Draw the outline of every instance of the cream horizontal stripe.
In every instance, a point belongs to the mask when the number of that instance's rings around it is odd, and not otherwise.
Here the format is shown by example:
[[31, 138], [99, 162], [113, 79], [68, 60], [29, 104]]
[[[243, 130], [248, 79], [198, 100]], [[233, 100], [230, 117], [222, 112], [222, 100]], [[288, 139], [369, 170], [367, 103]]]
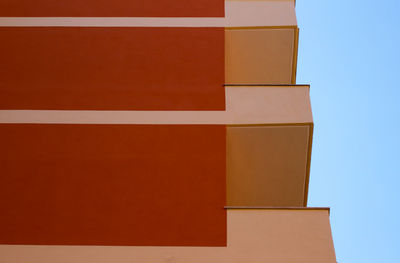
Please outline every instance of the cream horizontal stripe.
[[131, 246], [91, 246], [7, 245], [0, 245], [1, 263], [54, 263], [69, 262], [80, 263], [95, 262], [99, 263], [112, 262], [118, 263], [147, 262], [159, 263], [174, 262], [187, 262], [191, 263], [218, 262], [224, 263], [231, 262], [265, 262], [336, 263], [333, 243], [330, 228], [328, 211], [314, 210], [227, 210], [227, 247], [211, 247]]
[[261, 86], [257, 87], [252, 86], [250, 87], [226, 87], [226, 111], [111, 111], [51, 110], [0, 110], [0, 123], [59, 123], [82, 124], [225, 124], [230, 125], [253, 124], [278, 124], [309, 123], [313, 122], [310, 103], [308, 86], [271, 86], [265, 87]]
[[221, 123], [225, 120], [226, 112], [224, 111], [58, 111], [36, 110], [0, 110], [0, 123], [60, 123], [83, 124], [216, 124]]
[[287, 1], [265, 1], [261, 2], [255, 1], [226, 1], [225, 8], [226, 17], [215, 18], [213, 17], [121, 17], [0, 17], [0, 27], [101, 27], [236, 27], [265, 27], [288, 26], [297, 26], [294, 4]]
[[58, 27], [224, 27], [225, 22], [224, 18], [152, 18], [146, 17], [144, 18], [134, 17], [62, 17], [0, 17], [0, 26], [5, 27], [5, 26], [20, 27], [51, 27], [49, 26]]
[[31, 110], [0, 110], [0, 123], [20, 123], [77, 124], [140, 124], [144, 125], [157, 124], [161, 125], [174, 124], [187, 124], [185, 125], [196, 124], [205, 125], [210, 124], [235, 125], [262, 124], [309, 123], [309, 121], [301, 120], [293, 118], [291, 120], [272, 116], [267, 116], [257, 121], [253, 120], [239, 120], [229, 113], [225, 111], [75, 111]]

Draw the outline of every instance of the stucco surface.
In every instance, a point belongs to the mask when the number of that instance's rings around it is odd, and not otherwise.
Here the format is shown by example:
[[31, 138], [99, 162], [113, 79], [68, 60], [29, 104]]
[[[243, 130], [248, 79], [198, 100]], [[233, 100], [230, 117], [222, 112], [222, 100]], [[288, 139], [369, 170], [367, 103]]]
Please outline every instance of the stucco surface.
[[111, 262], [120, 263], [136, 262], [153, 263], [179, 262], [196, 263], [212, 262], [219, 263], [244, 262], [261, 263], [269, 262], [280, 263], [336, 263], [330, 227], [328, 211], [324, 210], [228, 210], [227, 247], [219, 247], [215, 248], [207, 247], [111, 247], [85, 246], [16, 246], [4, 245], [0, 246], [0, 262], [5, 263], [23, 263], [27, 262], [34, 263], [85, 263], [90, 262], [107, 263]]

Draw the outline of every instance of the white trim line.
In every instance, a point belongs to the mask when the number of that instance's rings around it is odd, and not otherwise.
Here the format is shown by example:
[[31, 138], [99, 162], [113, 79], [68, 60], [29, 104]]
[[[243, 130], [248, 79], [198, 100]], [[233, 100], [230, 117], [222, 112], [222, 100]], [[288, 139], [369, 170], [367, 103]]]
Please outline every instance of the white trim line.
[[312, 117], [308, 86], [271, 86], [266, 87], [258, 86], [245, 86], [241, 87], [226, 87], [226, 111], [137, 111], [133, 110], [129, 111], [107, 110], [0, 110], [0, 123], [55, 123], [78, 124], [209, 124], [236, 125], [259, 124], [280, 124], [309, 123], [313, 122]]
[[0, 17], [0, 27], [225, 27], [225, 18], [186, 18], [182, 17], [170, 18], [135, 17], [134, 17]]
[[66, 110], [0, 110], [0, 123], [37, 123], [92, 124], [222, 124], [226, 123], [227, 115], [227, 111], [96, 111]]

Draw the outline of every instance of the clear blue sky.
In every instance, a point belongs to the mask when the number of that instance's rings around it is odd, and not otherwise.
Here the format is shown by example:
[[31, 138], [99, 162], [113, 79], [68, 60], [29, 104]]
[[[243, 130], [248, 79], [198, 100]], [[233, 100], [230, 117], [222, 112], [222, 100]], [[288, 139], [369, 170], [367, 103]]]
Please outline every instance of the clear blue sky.
[[400, 139], [400, 0], [297, 0], [297, 14], [300, 31], [298, 74], [298, 83], [310, 83], [315, 129], [311, 168], [309, 199], [309, 206], [331, 206], [331, 222], [338, 263], [361, 263], [400, 262]]

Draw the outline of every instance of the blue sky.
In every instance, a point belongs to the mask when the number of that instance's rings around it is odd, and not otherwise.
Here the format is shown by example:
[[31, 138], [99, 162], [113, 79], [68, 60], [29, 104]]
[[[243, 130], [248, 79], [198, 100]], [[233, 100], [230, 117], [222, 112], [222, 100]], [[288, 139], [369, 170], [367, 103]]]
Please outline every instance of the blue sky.
[[331, 206], [331, 222], [338, 263], [400, 262], [400, 174], [399, 170], [400, 158], [400, 1], [390, 0], [379, 1], [375, 0], [298, 0], [296, 5], [300, 36], [297, 83], [310, 83], [313, 114], [315, 124], [309, 195], [309, 206]]

